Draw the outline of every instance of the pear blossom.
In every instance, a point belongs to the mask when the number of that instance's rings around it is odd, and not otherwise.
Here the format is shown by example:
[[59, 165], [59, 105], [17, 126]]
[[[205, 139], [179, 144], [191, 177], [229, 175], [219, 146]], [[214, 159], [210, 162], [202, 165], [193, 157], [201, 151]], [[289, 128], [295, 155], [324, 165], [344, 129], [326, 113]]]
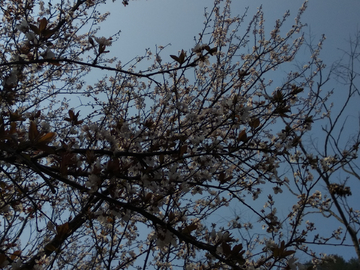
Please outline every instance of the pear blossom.
[[29, 26], [26, 20], [22, 20], [21, 23], [16, 26], [17, 29], [22, 32], [25, 33], [29, 30]]
[[99, 45], [110, 46], [112, 45], [112, 40], [111, 38], [99, 37], [101, 38], [95, 37], [94, 38], [95, 40]]

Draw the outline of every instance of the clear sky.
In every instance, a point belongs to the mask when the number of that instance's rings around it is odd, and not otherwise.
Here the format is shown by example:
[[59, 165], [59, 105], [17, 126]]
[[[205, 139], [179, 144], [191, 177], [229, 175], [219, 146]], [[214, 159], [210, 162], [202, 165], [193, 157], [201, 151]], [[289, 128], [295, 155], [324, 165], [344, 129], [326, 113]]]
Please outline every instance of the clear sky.
[[[145, 48], [154, 48], [155, 44], [160, 45], [172, 44], [172, 51], [191, 48], [194, 44], [193, 37], [202, 30], [204, 7], [212, 7], [213, 0], [134, 0], [125, 9], [119, 0], [113, 3], [109, 2], [101, 8], [112, 13], [106, 24], [102, 27], [101, 34], [111, 33], [121, 29], [121, 37], [116, 48], [120, 49], [118, 56], [125, 59], [131, 58], [136, 54], [143, 54]], [[319, 38], [324, 33], [328, 39], [323, 49], [327, 59], [336, 59], [336, 48], [347, 46], [345, 41], [360, 28], [360, 1], [356, 0], [309, 0], [308, 9], [303, 18], [308, 25], [312, 35]], [[244, 13], [246, 7], [249, 7], [248, 18], [249, 20], [255, 12], [261, 4], [265, 14], [266, 23], [270, 31], [275, 21], [279, 18], [288, 10], [295, 16], [303, 1], [297, 0], [290, 1], [286, 0], [267, 1], [253, 0], [249, 1], [235, 0], [233, 4], [232, 14], [236, 15]]]
[[[155, 51], [155, 45], [171, 45], [164, 53], [164, 57], [173, 54], [177, 54], [180, 49], [189, 50], [195, 45], [194, 38], [202, 29], [204, 19], [203, 15], [205, 7], [212, 8], [213, 0], [132, 0], [126, 9], [119, 0], [113, 3], [110, 1], [100, 9], [104, 11], [110, 11], [111, 14], [106, 23], [102, 24], [98, 35], [107, 37], [121, 29], [121, 33], [119, 41], [109, 48], [112, 55], [116, 56], [124, 63], [136, 56], [144, 54], [146, 47]], [[309, 0], [308, 8], [303, 17], [302, 22], [309, 24], [305, 31], [306, 38], [311, 37], [316, 44], [323, 33], [327, 37], [321, 57], [329, 67], [343, 55], [339, 49], [347, 50], [349, 46], [347, 41], [360, 29], [360, 0]], [[253, 0], [249, 1], [233, 0], [232, 15], [243, 14], [246, 7], [250, 7], [246, 19], [250, 20], [261, 4], [265, 15], [266, 27], [267, 32], [272, 30], [276, 20], [282, 17], [286, 10], [290, 10], [291, 14], [289, 21], [291, 23], [303, 1], [299, 0]], [[325, 252], [341, 254], [346, 260], [356, 255], [351, 248], [341, 251], [332, 247]], [[335, 91], [334, 100], [341, 97], [341, 88]], [[328, 90], [332, 87], [338, 87], [335, 83], [323, 90]], [[358, 108], [353, 114], [358, 115]]]

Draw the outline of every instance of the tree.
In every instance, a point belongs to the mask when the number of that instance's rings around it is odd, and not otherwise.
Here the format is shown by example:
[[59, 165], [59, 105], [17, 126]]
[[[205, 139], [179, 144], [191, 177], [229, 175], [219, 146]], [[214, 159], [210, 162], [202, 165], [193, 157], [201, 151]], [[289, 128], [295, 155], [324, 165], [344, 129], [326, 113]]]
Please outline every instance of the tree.
[[[358, 259], [353, 258], [346, 262], [343, 257], [337, 255], [333, 255], [328, 259], [322, 262], [322, 264], [317, 266], [317, 269], [322, 270], [335, 270], [339, 269], [346, 270], [354, 270], [359, 269], [360, 265]], [[310, 262], [309, 262], [304, 265], [309, 265], [312, 263]]]
[[[205, 14], [206, 23], [193, 48], [172, 54], [168, 60], [163, 60], [167, 48], [161, 46], [154, 55], [150, 50], [127, 65], [106, 56], [118, 36], [102, 37], [91, 26], [106, 19], [107, 14], [97, 13], [101, 1], [78, 0], [74, 3], [63, 1], [53, 4], [4, 0], [2, 4], [1, 53], [1, 72], [2, 76], [0, 137], [1, 205], [2, 226], [0, 256], [0, 265], [6, 269], [165, 269], [173, 268], [196, 269], [296, 269], [295, 253], [303, 251], [317, 258], [307, 244], [325, 244], [311, 240], [314, 223], [303, 223], [304, 216], [323, 203], [314, 190], [321, 179], [310, 179], [310, 171], [319, 170], [318, 165], [328, 161], [328, 155], [318, 158], [307, 153], [302, 141], [314, 122], [322, 119], [328, 96], [322, 96], [321, 89], [327, 80], [320, 76], [324, 65], [318, 57], [323, 39], [313, 48], [307, 64], [298, 69], [291, 65], [303, 43], [301, 16], [306, 7], [306, 2], [300, 9], [295, 21], [286, 34], [280, 34], [290, 14], [286, 13], [269, 34], [265, 34], [263, 13], [260, 8], [242, 34], [244, 17], [230, 16], [230, 1], [215, 1], [214, 7]], [[213, 216], [234, 206], [255, 216], [256, 223], [236, 212], [224, 227], [215, 223]], [[294, 204], [284, 218], [277, 211], [283, 190], [289, 190]], [[109, 74], [93, 85], [86, 85], [86, 77], [95, 75], [97, 70], [106, 70]], [[285, 66], [290, 70], [281, 82], [273, 82], [279, 66]], [[69, 96], [80, 97], [82, 102], [81, 111], [69, 106]], [[136, 66], [152, 56], [154, 61], [148, 69], [139, 70]], [[338, 189], [330, 193], [342, 198], [350, 193], [345, 187]], [[344, 167], [353, 159], [343, 158], [340, 165]], [[295, 172], [294, 178], [285, 171], [289, 168]], [[300, 167], [306, 174], [295, 175]], [[260, 234], [254, 226], [264, 227]], [[299, 161], [303, 153], [307, 159]]]
[[[312, 213], [319, 213], [327, 219], [338, 222], [340, 226], [329, 235], [314, 234], [312, 243], [318, 243], [322, 245], [345, 246], [353, 248], [360, 263], [359, 212], [352, 190], [357, 190], [359, 177], [358, 156], [358, 148], [360, 143], [358, 119], [358, 112], [353, 109], [357, 107], [359, 91], [357, 86], [359, 73], [359, 32], [349, 41], [349, 50], [343, 50], [344, 55], [339, 62], [334, 64], [327, 78], [333, 77], [341, 86], [341, 98], [336, 100], [336, 106], [329, 102], [324, 103], [323, 121], [321, 123], [321, 139], [317, 142], [312, 136], [311, 143], [306, 145], [303, 141], [299, 143], [299, 151], [292, 168], [297, 177], [297, 181], [302, 183], [298, 189], [307, 192], [311, 191], [317, 183], [322, 184], [323, 192], [317, 191], [312, 195], [312, 199], [308, 202], [308, 206], [315, 210]], [[300, 167], [304, 173], [297, 174], [295, 169]], [[311, 183], [306, 181], [311, 178]], [[333, 89], [330, 94], [334, 93]]]

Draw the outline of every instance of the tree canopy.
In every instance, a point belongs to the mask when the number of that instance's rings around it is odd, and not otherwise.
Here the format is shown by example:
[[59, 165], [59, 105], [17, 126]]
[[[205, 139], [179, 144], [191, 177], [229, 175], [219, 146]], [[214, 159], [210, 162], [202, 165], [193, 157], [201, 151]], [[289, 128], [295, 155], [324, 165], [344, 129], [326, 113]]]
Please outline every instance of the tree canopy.
[[[332, 255], [332, 256], [325, 260], [319, 265], [317, 265], [317, 269], [322, 270], [339, 270], [337, 269], [346, 270], [356, 270], [360, 268], [360, 264], [358, 259], [354, 258], [351, 259], [347, 261], [345, 261], [343, 257], [336, 255]], [[305, 265], [311, 265], [311, 262], [307, 262], [309, 263], [305, 263]]]
[[[348, 102], [358, 94], [354, 79], [357, 75], [355, 65], [341, 62], [327, 75], [324, 71], [325, 65], [319, 57], [324, 38], [316, 45], [309, 47], [309, 59], [301, 66], [292, 64], [305, 43], [301, 17], [306, 8], [306, 1], [291, 24], [289, 12], [278, 20], [270, 32], [265, 32], [263, 11], [261, 7], [247, 24], [244, 16], [231, 16], [231, 2], [216, 0], [212, 8], [205, 10], [205, 26], [192, 47], [174, 53], [170, 46], [158, 46], [155, 52], [148, 50], [128, 63], [122, 63], [120, 59], [108, 57], [119, 36], [118, 32], [106, 37], [94, 25], [101, 24], [109, 15], [99, 13], [99, 6], [106, 3], [95, 0], [60, 1], [56, 2], [1, 0], [2, 26], [0, 30], [1, 85], [0, 98], [0, 210], [2, 230], [0, 234], [0, 266], [6, 269], [298, 269], [305, 268], [295, 259], [301, 254], [309, 254], [317, 264], [324, 258], [313, 249], [321, 245], [352, 245], [359, 259], [359, 210], [347, 200], [352, 196], [349, 179], [360, 179], [356, 163], [359, 143], [359, 134], [344, 141], [343, 125], [339, 123], [346, 112]], [[346, 86], [347, 99], [337, 114], [331, 114], [330, 92], [321, 91], [332, 73]], [[307, 137], [315, 123], [323, 124], [324, 147], [307, 143]], [[330, 235], [315, 230], [328, 218], [335, 218], [342, 228], [334, 227]], [[358, 38], [352, 42], [347, 57], [354, 62], [358, 60]], [[107, 72], [92, 85], [86, 79], [96, 77], [99, 70]], [[229, 219], [218, 223], [218, 216], [225, 213]], [[339, 171], [348, 176], [344, 179], [337, 179]], [[287, 69], [286, 73], [278, 70], [281, 66]], [[72, 105], [74, 100], [79, 100], [79, 106]], [[124, 8], [132, 2], [123, 1]]]

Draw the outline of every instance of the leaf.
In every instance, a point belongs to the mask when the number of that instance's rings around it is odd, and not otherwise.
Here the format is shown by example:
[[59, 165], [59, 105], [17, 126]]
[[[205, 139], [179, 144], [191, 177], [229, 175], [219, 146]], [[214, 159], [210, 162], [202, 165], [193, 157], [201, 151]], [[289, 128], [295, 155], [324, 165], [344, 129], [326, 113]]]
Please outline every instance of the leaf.
[[210, 55], [212, 55], [212, 56], [216, 53], [217, 53], [218, 50], [217, 47], [215, 47], [209, 50]]
[[6, 255], [4, 253], [0, 253], [0, 265], [3, 265], [7, 259]]
[[13, 134], [17, 132], [17, 126], [16, 122], [12, 122], [10, 125], [10, 134]]
[[292, 85], [292, 90], [291, 94], [295, 95], [294, 96], [302, 92], [303, 92], [304, 88], [299, 87], [295, 85]]
[[196, 230], [198, 226], [196, 225], [198, 224], [193, 223], [185, 227], [182, 231], [182, 233], [187, 234], [191, 234], [192, 231]]
[[10, 259], [14, 261], [16, 258], [17, 256], [18, 258], [21, 254], [21, 250], [18, 250], [14, 252], [13, 253], [10, 258], [12, 258]]
[[242, 251], [243, 247], [243, 245], [241, 244], [237, 244], [239, 245], [235, 245], [232, 250], [232, 254], [233, 256], [237, 255]]
[[75, 115], [73, 110], [69, 110], [68, 112], [69, 116], [69, 118], [64, 118], [64, 120], [69, 122], [73, 124], [71, 125], [77, 125], [83, 123], [83, 120], [79, 121], [78, 119], [79, 115], [79, 112], [75, 113], [77, 114]]
[[273, 95], [273, 99], [274, 101], [279, 103], [283, 102], [283, 99], [284, 97], [281, 91], [279, 90], [277, 90]]
[[179, 56], [171, 55], [169, 56], [181, 65], [185, 62], [186, 52], [183, 50], [181, 51]]
[[164, 154], [160, 154], [159, 157], [159, 161], [161, 165], [164, 163]]
[[174, 55], [170, 55], [171, 58], [175, 60], [175, 61], [180, 63], [180, 61], [179, 57], [178, 57]]
[[182, 145], [180, 149], [180, 157], [183, 157], [184, 153], [186, 153], [187, 149], [187, 145]]
[[228, 244], [224, 242], [223, 241], [221, 245], [222, 247], [223, 253], [228, 256], [231, 255], [231, 246]]
[[56, 30], [54, 29], [46, 29], [42, 31], [42, 36], [46, 38], [50, 38], [55, 32], [56, 34]]
[[95, 43], [92, 37], [90, 35], [88, 38], [89, 43], [94, 47], [95, 45]]
[[285, 241], [282, 241], [279, 248], [279, 246], [278, 246], [271, 249], [275, 258], [286, 258], [286, 257], [291, 255], [295, 253], [295, 251], [293, 250], [285, 250], [286, 246], [285, 245]]
[[35, 123], [36, 122], [30, 121], [29, 130], [29, 140], [32, 142], [36, 140], [39, 134], [38, 129], [37, 131], [37, 127]]
[[204, 49], [208, 51], [209, 53], [210, 49], [209, 45], [206, 45], [202, 47]]
[[179, 61], [180, 65], [184, 63], [185, 62], [186, 52], [183, 50], [182, 50], [179, 57]]
[[36, 148], [39, 150], [43, 151], [45, 153], [50, 154], [54, 154], [56, 152], [54, 148], [50, 147], [45, 144], [38, 144], [37, 143]]
[[35, 34], [40, 35], [40, 31], [38, 27], [32, 24], [29, 24], [30, 28]]
[[245, 129], [241, 131], [238, 136], [237, 140], [238, 142], [243, 141], [241, 142], [246, 142], [248, 138], [247, 137]]
[[48, 244], [44, 247], [45, 251], [52, 252], [56, 250], [58, 248], [56, 246], [51, 243]]
[[17, 111], [13, 113], [10, 112], [10, 121], [21, 121], [25, 120], [22, 116], [22, 115], [17, 112], [19, 111]]
[[273, 112], [275, 114], [277, 114], [283, 117], [289, 117], [289, 116], [285, 114], [292, 111], [290, 109], [288, 106], [285, 106], [281, 104], [278, 106], [277, 106]]
[[104, 52], [106, 47], [107, 46], [103, 44], [99, 44], [99, 48], [98, 51], [99, 49], [99, 54], [105, 53]]
[[252, 129], [256, 129], [260, 124], [260, 120], [257, 118], [255, 118], [251, 120], [249, 124]]
[[176, 217], [176, 214], [174, 212], [170, 212], [169, 216], [168, 217], [169, 222], [173, 221]]
[[295, 253], [297, 251], [291, 250], [286, 250], [288, 251], [283, 251], [281, 255], [282, 259], [283, 258], [287, 257]]
[[52, 132], [50, 132], [46, 134], [41, 137], [38, 141], [38, 143], [44, 143], [46, 144], [52, 141], [56, 135], [56, 133]]
[[65, 237], [70, 231], [69, 224], [67, 221], [66, 223], [65, 223], [61, 225], [57, 225], [56, 227], [57, 235], [61, 238]]
[[47, 18], [42, 18], [39, 23], [39, 29], [40, 33], [44, 31], [42, 30], [45, 30], [48, 22], [46, 19]]
[[221, 172], [219, 175], [219, 180], [221, 184], [225, 183], [225, 182], [224, 179], [225, 181], [225, 176], [226, 176], [224, 172]]

